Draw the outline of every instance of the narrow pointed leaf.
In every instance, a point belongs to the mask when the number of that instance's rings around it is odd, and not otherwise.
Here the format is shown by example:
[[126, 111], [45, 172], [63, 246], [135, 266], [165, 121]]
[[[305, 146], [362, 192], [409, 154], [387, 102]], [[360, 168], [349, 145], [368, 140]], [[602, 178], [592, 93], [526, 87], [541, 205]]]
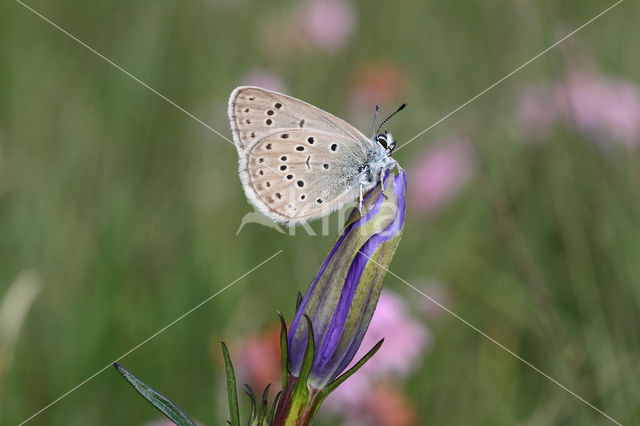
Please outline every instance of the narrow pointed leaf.
[[118, 363], [113, 364], [116, 369], [132, 386], [138, 393], [173, 422], [180, 426], [194, 426], [197, 424], [174, 403], [169, 399], [152, 388]]
[[240, 426], [240, 421], [236, 380], [234, 370], [226, 344], [222, 341], [222, 349], [225, 365], [229, 410], [230, 420], [232, 426]]
[[288, 349], [287, 328], [286, 323], [282, 314], [279, 311], [278, 314], [281, 324], [280, 342], [281, 356], [281, 363], [282, 385], [281, 389], [286, 389], [287, 384], [289, 375], [288, 356]]

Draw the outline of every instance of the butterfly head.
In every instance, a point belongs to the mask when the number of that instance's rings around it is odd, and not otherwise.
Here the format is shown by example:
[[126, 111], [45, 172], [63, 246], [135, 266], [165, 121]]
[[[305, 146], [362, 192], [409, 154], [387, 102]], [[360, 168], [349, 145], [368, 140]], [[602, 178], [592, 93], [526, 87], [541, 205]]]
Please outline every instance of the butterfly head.
[[391, 155], [396, 147], [396, 142], [391, 133], [385, 130], [384, 132], [379, 134], [375, 136], [375, 142], [379, 144], [387, 153], [387, 155]]
[[373, 130], [373, 134], [372, 141], [380, 145], [385, 151], [387, 155], [391, 155], [396, 147], [396, 142], [390, 133], [385, 130], [382, 134], [380, 131], [383, 125], [391, 118], [406, 107], [406, 104], [402, 104], [396, 111], [391, 114], [384, 120], [382, 122], [377, 129], [377, 131], [375, 126], [377, 115], [379, 108], [377, 105], [372, 126]]

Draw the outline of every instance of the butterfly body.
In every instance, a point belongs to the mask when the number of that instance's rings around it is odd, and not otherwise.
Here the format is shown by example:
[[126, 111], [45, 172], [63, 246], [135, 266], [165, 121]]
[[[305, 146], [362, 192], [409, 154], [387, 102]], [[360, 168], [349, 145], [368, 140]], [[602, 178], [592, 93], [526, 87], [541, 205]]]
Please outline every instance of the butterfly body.
[[389, 132], [376, 135], [370, 139], [345, 121], [300, 100], [278, 93], [255, 87], [243, 86], [235, 89], [230, 96], [228, 112], [235, 143], [239, 154], [239, 173], [247, 198], [265, 215], [277, 222], [292, 226], [324, 216], [352, 201], [375, 186], [387, 170], [397, 166], [397, 162], [390, 156], [396, 143]]

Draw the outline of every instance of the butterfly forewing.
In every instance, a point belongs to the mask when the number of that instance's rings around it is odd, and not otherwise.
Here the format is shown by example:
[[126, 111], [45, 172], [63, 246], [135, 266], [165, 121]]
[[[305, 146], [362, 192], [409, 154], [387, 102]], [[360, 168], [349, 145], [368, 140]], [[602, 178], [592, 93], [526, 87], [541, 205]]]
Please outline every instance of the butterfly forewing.
[[370, 140], [347, 122], [307, 103], [289, 96], [256, 87], [245, 86], [236, 88], [232, 93], [229, 102], [229, 114], [235, 142], [239, 150], [243, 150], [249, 145], [267, 135], [281, 130], [302, 129], [316, 130], [332, 134], [348, 135], [360, 143], [371, 145]]

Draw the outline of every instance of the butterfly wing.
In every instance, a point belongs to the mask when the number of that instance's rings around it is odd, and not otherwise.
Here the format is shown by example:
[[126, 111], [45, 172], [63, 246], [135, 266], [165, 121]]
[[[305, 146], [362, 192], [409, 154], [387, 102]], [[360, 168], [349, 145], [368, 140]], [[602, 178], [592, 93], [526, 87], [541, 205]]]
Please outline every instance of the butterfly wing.
[[266, 136], [283, 130], [304, 129], [319, 131], [331, 134], [348, 135], [356, 142], [371, 146], [371, 141], [355, 128], [345, 121], [310, 104], [289, 96], [257, 87], [242, 86], [235, 89], [232, 93], [229, 100], [228, 112], [235, 143], [240, 153], [252, 143]]
[[358, 192], [357, 177], [373, 146], [371, 141], [347, 122], [309, 104], [289, 96], [255, 87], [237, 87], [230, 96], [228, 112], [240, 160], [240, 175], [247, 197], [264, 214], [278, 222], [294, 225], [328, 214], [354, 199]]
[[347, 135], [331, 134], [305, 129], [292, 129], [265, 136], [247, 147], [247, 155], [240, 157], [240, 175], [248, 198], [263, 213], [277, 222], [293, 225], [311, 220], [330, 213], [356, 197], [360, 188], [355, 186], [368, 153], [362, 144], [355, 144]]

